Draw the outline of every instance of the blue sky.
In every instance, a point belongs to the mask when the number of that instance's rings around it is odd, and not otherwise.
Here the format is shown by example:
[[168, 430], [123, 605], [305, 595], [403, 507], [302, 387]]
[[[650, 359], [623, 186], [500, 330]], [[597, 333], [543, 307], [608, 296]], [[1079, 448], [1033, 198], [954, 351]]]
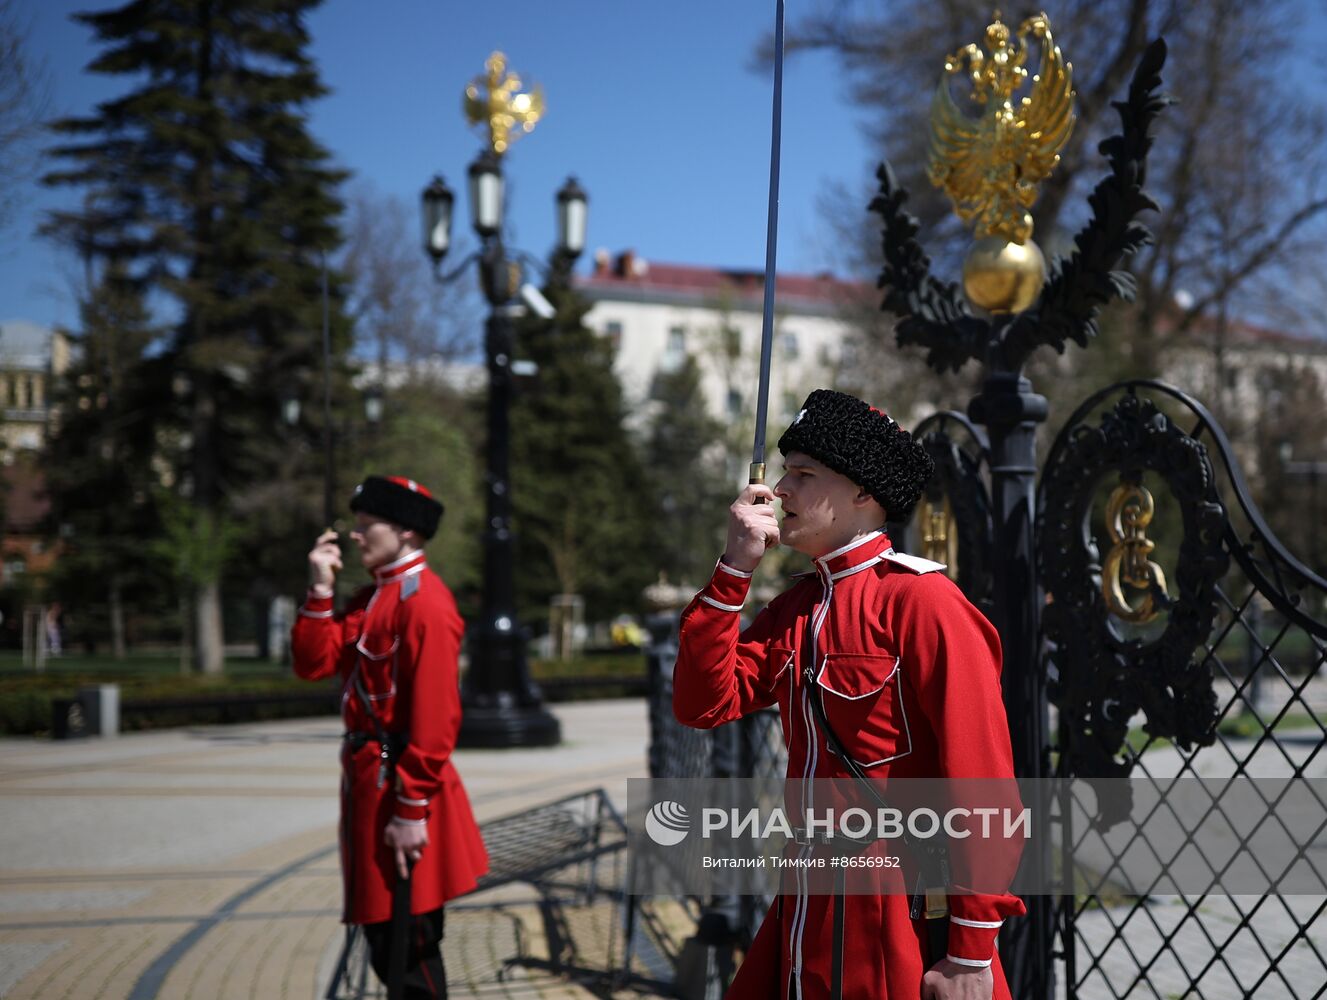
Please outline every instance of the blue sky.
[[[518, 247], [541, 256], [554, 242], [553, 196], [568, 174], [575, 174], [590, 195], [589, 248], [634, 249], [646, 259], [760, 269], [764, 263], [772, 76], [751, 70], [753, 47], [773, 25], [774, 0], [670, 0], [665, 4], [618, 0], [509, 0], [501, 4], [453, 0], [329, 0], [309, 18], [314, 57], [332, 94], [312, 107], [311, 129], [360, 183], [416, 202], [420, 189], [440, 170], [458, 194], [463, 225], [465, 169], [481, 145], [461, 116], [461, 92], [493, 49], [502, 49], [523, 79], [543, 85], [548, 103], [546, 118], [507, 156], [510, 231]], [[821, 56], [798, 56], [785, 70], [779, 270], [816, 271], [834, 260], [816, 211], [821, 193], [834, 182], [864, 188], [873, 168], [855, 109], [831, 60]], [[72, 264], [31, 233], [44, 209], [72, 195], [33, 187], [24, 211], [0, 247], [0, 319], [24, 318], [47, 324], [73, 322], [76, 315], [68, 279]], [[87, 0], [17, 0], [32, 29], [33, 48], [49, 63], [55, 113], [86, 113], [99, 100], [120, 92], [121, 83], [82, 72], [94, 53], [87, 30], [67, 19], [71, 11], [110, 7]]]

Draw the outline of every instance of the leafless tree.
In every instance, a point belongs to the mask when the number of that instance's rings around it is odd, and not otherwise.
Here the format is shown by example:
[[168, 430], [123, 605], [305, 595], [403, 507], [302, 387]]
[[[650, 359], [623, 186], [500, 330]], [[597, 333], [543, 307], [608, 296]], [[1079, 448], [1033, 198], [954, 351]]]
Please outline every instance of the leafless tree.
[[15, 209], [22, 196], [22, 185], [36, 175], [38, 164], [38, 138], [49, 107], [49, 78], [44, 62], [31, 54], [28, 28], [17, 12], [13, 0], [0, 0], [0, 230], [13, 222]]
[[[1162, 210], [1148, 221], [1157, 241], [1130, 263], [1139, 283], [1137, 302], [1108, 319], [1120, 357], [1103, 366], [1138, 374], [1161, 373], [1166, 348], [1201, 339], [1221, 355], [1212, 333], [1220, 315], [1309, 326], [1314, 319], [1286, 314], [1287, 292], [1306, 287], [1327, 243], [1327, 109], [1321, 96], [1324, 72], [1299, 31], [1306, 18], [1323, 16], [1306, 0], [1066, 0], [1051, 12], [1056, 41], [1074, 65], [1078, 125], [1033, 211], [1038, 241], [1049, 255], [1064, 252], [1087, 214], [1085, 195], [1105, 171], [1095, 146], [1120, 127], [1110, 102], [1120, 98], [1143, 49], [1153, 36], [1166, 36], [1170, 49], [1164, 88], [1178, 100], [1162, 117], [1146, 184]], [[981, 38], [992, 11], [988, 0], [822, 0], [821, 6], [789, 28], [789, 51], [820, 49], [843, 60], [847, 94], [863, 108], [873, 142], [911, 192], [910, 210], [917, 214], [938, 274], [955, 278], [968, 240], [943, 197], [926, 179], [928, 108], [947, 53]], [[879, 227], [862, 209], [869, 195], [861, 191], [833, 197], [856, 268], [865, 275], [876, 271]], [[1006, 23], [1016, 24], [1035, 8], [1005, 9]], [[890, 337], [882, 349], [898, 357]]]
[[[398, 364], [416, 374], [424, 363], [454, 362], [473, 350], [479, 342], [480, 316], [477, 301], [465, 279], [447, 287], [436, 281], [418, 235], [420, 226], [416, 213], [399, 197], [383, 194], [362, 185], [350, 193], [346, 249], [342, 264], [351, 285], [346, 309], [353, 320], [361, 346], [370, 350], [380, 372]], [[463, 246], [452, 254], [458, 259], [464, 256]]]

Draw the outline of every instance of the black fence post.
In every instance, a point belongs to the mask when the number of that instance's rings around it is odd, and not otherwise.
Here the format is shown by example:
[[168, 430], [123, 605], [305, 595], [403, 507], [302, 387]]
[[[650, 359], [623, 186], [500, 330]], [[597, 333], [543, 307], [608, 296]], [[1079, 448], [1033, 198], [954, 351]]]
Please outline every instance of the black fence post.
[[[988, 375], [981, 394], [970, 402], [970, 418], [988, 428], [994, 537], [993, 554], [993, 622], [1000, 634], [1003, 647], [1003, 694], [1010, 727], [1015, 773], [1028, 780], [1049, 777], [1049, 724], [1045, 678], [1042, 671], [1040, 625], [1044, 594], [1037, 570], [1035, 545], [1036, 507], [1036, 428], [1048, 415], [1047, 399], [1032, 392], [1031, 383], [1017, 372], [993, 371]], [[1049, 998], [1053, 981], [1054, 900], [1049, 896], [1027, 896], [1027, 918], [1011, 922], [999, 938], [1001, 957], [1013, 997]], [[1024, 854], [1021, 870], [1039, 885], [1046, 885], [1052, 869], [1049, 834], [1049, 802], [1025, 801], [1033, 816], [1033, 837]], [[1041, 783], [1030, 780], [1028, 794], [1035, 795]]]

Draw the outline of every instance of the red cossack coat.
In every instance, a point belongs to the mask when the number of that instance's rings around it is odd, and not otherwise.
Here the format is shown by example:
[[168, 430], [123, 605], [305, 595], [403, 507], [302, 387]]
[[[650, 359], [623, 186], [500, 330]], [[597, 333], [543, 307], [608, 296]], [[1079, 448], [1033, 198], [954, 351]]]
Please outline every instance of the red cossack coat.
[[[680, 723], [708, 729], [777, 703], [788, 750], [788, 781], [806, 778], [852, 780], [851, 773], [829, 749], [812, 716], [804, 670], [811, 663], [831, 727], [867, 776], [886, 785], [891, 778], [1013, 778], [1012, 753], [1000, 686], [1001, 650], [997, 633], [934, 562], [894, 553], [887, 537], [880, 531], [815, 560], [815, 571], [781, 594], [740, 635], [739, 614], [747, 598], [750, 576], [719, 563], [710, 581], [683, 613], [674, 685], [674, 712]], [[834, 895], [797, 892], [788, 882], [770, 910], [729, 991], [728, 997], [750, 1000], [778, 997], [819, 1000], [830, 996]], [[845, 896], [843, 999], [848, 1000], [917, 1000], [926, 968], [924, 921], [910, 919], [906, 893]], [[948, 959], [973, 967], [992, 966], [996, 1000], [1011, 996], [995, 950], [997, 933], [1005, 918], [1026, 912], [1021, 900], [1009, 894], [959, 893], [960, 876], [951, 876]], [[1011, 880], [1018, 862], [1016, 847], [1000, 860]]]
[[[471, 890], [488, 868], [488, 858], [467, 796], [451, 758], [461, 721], [457, 660], [464, 627], [450, 590], [425, 564], [423, 553], [414, 553], [376, 571], [375, 585], [356, 592], [342, 613], [334, 612], [332, 598], [309, 593], [292, 630], [294, 672], [310, 681], [338, 674], [342, 679], [342, 714], [347, 733], [367, 733], [371, 738], [356, 750], [349, 740], [342, 747], [341, 853], [345, 892], [343, 922], [361, 924], [387, 921], [391, 916], [391, 893], [396, 880], [394, 857], [382, 838], [387, 824], [394, 820], [427, 825], [428, 842], [412, 872], [412, 913], [426, 913]], [[373, 721], [357, 688], [362, 687], [383, 730], [390, 734], [408, 733], [408, 743], [384, 781]]]

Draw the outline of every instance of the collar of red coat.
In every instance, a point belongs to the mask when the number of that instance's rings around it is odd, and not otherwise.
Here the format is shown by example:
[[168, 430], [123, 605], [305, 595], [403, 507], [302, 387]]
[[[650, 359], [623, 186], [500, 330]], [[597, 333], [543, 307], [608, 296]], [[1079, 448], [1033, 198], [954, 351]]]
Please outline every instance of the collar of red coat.
[[385, 584], [397, 582], [405, 577], [422, 572], [426, 565], [425, 553], [421, 550], [409, 553], [392, 562], [379, 567], [374, 570], [375, 583], [380, 586]]
[[879, 562], [882, 557], [892, 550], [892, 544], [883, 530], [876, 530], [814, 560], [818, 572], [836, 578], [864, 569]]

